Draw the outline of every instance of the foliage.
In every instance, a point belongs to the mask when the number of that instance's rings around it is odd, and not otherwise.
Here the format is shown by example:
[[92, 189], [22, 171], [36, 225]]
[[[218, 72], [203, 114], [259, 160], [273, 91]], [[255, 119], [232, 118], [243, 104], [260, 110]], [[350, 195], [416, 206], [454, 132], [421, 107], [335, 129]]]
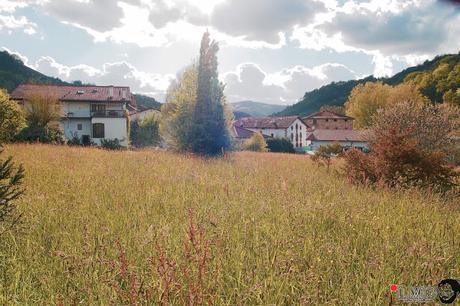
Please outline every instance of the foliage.
[[202, 38], [198, 68], [197, 89], [197, 99], [193, 116], [191, 147], [193, 152], [203, 155], [215, 156], [230, 148], [230, 138], [229, 129], [230, 123], [226, 119], [224, 86], [219, 80], [217, 68], [218, 64], [217, 53], [219, 49], [217, 42], [211, 41], [209, 32], [205, 32]]
[[[35, 144], [14, 144], [5, 147], [5, 154], [13, 156], [27, 168], [26, 193], [16, 201], [28, 229], [18, 236], [4, 235], [0, 247], [0, 305], [39, 305], [129, 305], [125, 298], [128, 294], [139, 305], [189, 305], [189, 294], [204, 300], [203, 304], [223, 305], [380, 305], [390, 300], [389, 283], [409, 284], [416, 279], [436, 283], [446, 277], [446, 271], [458, 271], [460, 257], [447, 254], [457, 254], [460, 237], [458, 198], [443, 198], [427, 191], [412, 190], [408, 191], [384, 190], [358, 187], [350, 184], [341, 177], [317, 168], [306, 156], [266, 154], [247, 152], [228, 153], [228, 159], [202, 159], [187, 155], [156, 151], [113, 151]], [[193, 211], [193, 224], [190, 220], [189, 208]]]
[[420, 94], [414, 85], [403, 84], [393, 87], [379, 82], [373, 83], [369, 82], [364, 84], [359, 85], [353, 89], [345, 105], [347, 114], [355, 119], [354, 124], [355, 128], [369, 128], [372, 124], [373, 118], [379, 111], [393, 106], [399, 103], [407, 102], [412, 105], [419, 105], [426, 104], [427, 100]]
[[[16, 200], [23, 194], [24, 190], [22, 186], [24, 175], [24, 169], [22, 165], [16, 168], [11, 156], [4, 161], [0, 161], [0, 235], [6, 230], [15, 226], [21, 216], [15, 212], [16, 208]], [[0, 148], [0, 154], [4, 151]]]
[[371, 142], [371, 153], [367, 156], [355, 150], [345, 153], [345, 162], [346, 160], [345, 172], [352, 183], [359, 184], [376, 184], [380, 186], [409, 188], [407, 187], [414, 187], [427, 188], [438, 191], [445, 191], [450, 189], [456, 185], [455, 181], [458, 175], [446, 163], [445, 158], [445, 154], [440, 151], [428, 152], [424, 150], [420, 149], [418, 141], [411, 137], [411, 131], [402, 131], [394, 127], [389, 128], [375, 135], [375, 138]]
[[346, 111], [344, 106], [332, 105], [323, 105], [322, 107], [321, 105], [320, 111], [325, 111], [332, 112], [338, 114], [345, 115], [345, 113]]
[[24, 114], [19, 105], [14, 101], [10, 100], [10, 98], [6, 91], [0, 89], [0, 142], [3, 143], [7, 142], [11, 142], [21, 129], [25, 127], [25, 121]]
[[193, 117], [196, 101], [196, 93], [198, 74], [196, 65], [192, 64], [184, 70], [182, 74], [178, 76], [177, 81], [172, 82], [167, 92], [166, 99], [166, 103], [162, 106], [161, 111], [162, 115], [160, 125], [160, 133], [169, 148], [178, 151], [191, 151], [191, 133]]
[[288, 139], [284, 138], [271, 138], [266, 140], [268, 149], [270, 152], [291, 153], [295, 153], [294, 147], [290, 141]]
[[113, 139], [101, 139], [101, 147], [108, 150], [119, 150], [123, 149], [123, 146], [121, 144], [120, 140], [117, 138]]
[[379, 112], [374, 118], [372, 132], [368, 135], [371, 153], [367, 156], [355, 151], [349, 152], [345, 155], [346, 165], [346, 172], [351, 182], [362, 184], [378, 184], [391, 187], [399, 186], [404, 187], [415, 187], [430, 188], [443, 191], [455, 186], [457, 174], [449, 167], [448, 163], [458, 163], [459, 149], [458, 139], [460, 116], [459, 108], [447, 105], [423, 105], [406, 102], [397, 104], [390, 108]]
[[82, 145], [82, 141], [80, 137], [77, 135], [79, 134], [75, 132], [72, 136], [67, 142], [68, 145], [73, 146], [78, 146]]
[[372, 129], [376, 135], [383, 135], [388, 132], [388, 128], [392, 127], [399, 131], [403, 131], [408, 133], [408, 137], [416, 142], [418, 149], [429, 154], [433, 154], [439, 151], [446, 155], [452, 163], [460, 163], [460, 146], [458, 138], [460, 134], [460, 109], [447, 105], [423, 105], [406, 102], [397, 104], [392, 107], [378, 113], [373, 119]]
[[61, 110], [61, 104], [54, 94], [51, 92], [45, 95], [34, 94], [26, 97], [25, 108], [27, 127], [20, 132], [16, 138], [20, 141], [33, 142], [38, 141], [44, 143], [48, 143], [61, 144], [65, 143], [65, 138], [62, 130], [60, 126]]
[[135, 131], [136, 136], [134, 140], [132, 140], [133, 145], [137, 147], [141, 147], [154, 146], [160, 144], [160, 138], [159, 129], [160, 119], [157, 114], [154, 113], [144, 118], [141, 122], [134, 121], [136, 122], [133, 124]]
[[247, 151], [262, 152], [267, 152], [268, 150], [266, 141], [262, 134], [258, 133], [254, 133], [252, 137], [244, 141], [242, 145], [242, 149]]
[[321, 145], [315, 152], [313, 156], [311, 156], [312, 161], [320, 165], [322, 165], [326, 166], [328, 171], [329, 171], [330, 166], [332, 157], [335, 157], [341, 155], [343, 151], [343, 148], [340, 143], [333, 143], [331, 144], [325, 145]]
[[453, 55], [447, 56], [441, 59], [436, 67], [425, 71], [420, 71], [411, 73], [405, 78], [405, 82], [411, 83], [416, 85], [424, 95], [428, 97], [432, 101], [436, 103], [447, 103], [453, 105], [460, 106], [460, 54], [458, 55]]

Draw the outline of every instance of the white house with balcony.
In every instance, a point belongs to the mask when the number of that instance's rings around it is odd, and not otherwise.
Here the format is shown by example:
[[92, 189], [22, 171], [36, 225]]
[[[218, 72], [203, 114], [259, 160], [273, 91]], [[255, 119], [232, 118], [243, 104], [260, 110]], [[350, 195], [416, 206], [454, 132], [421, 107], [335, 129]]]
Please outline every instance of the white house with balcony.
[[45, 85], [32, 85], [28, 84], [18, 86], [11, 95], [11, 97], [27, 108], [27, 98], [36, 95], [50, 98], [50, 101], [56, 99], [60, 102], [61, 108], [61, 125], [67, 139], [78, 137], [84, 145], [93, 143], [100, 145], [102, 139], [118, 139], [123, 146], [128, 146], [129, 139], [128, 130], [127, 107], [136, 107], [136, 102], [134, 97], [131, 93], [129, 87], [111, 86], [67, 86]]
[[289, 116], [287, 117], [248, 117], [239, 119], [234, 122], [234, 128], [238, 130], [244, 130], [261, 133], [264, 137], [279, 138], [286, 138], [290, 140], [296, 150], [299, 150], [306, 145], [307, 141], [308, 126], [299, 116]]

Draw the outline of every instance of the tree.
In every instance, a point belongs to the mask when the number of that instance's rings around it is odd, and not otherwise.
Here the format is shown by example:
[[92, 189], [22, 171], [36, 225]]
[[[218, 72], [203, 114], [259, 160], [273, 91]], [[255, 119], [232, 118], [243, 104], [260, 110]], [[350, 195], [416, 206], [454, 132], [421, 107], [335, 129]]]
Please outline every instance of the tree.
[[199, 64], [198, 66], [197, 97], [193, 118], [191, 147], [193, 152], [203, 155], [215, 156], [221, 153], [230, 147], [229, 124], [226, 119], [225, 112], [225, 99], [223, 91], [224, 87], [219, 81], [217, 67], [218, 66], [217, 53], [219, 49], [217, 41], [211, 41], [209, 32], [205, 32], [203, 36], [201, 44]]
[[11, 142], [14, 138], [25, 126], [25, 121], [24, 114], [19, 105], [15, 102], [10, 100], [10, 98], [6, 91], [0, 89], [0, 142]]
[[357, 85], [352, 91], [345, 105], [346, 109], [346, 114], [355, 118], [354, 124], [356, 128], [369, 128], [372, 124], [373, 118], [378, 111], [391, 107], [396, 104], [403, 102], [407, 102], [414, 105], [425, 104], [429, 101], [418, 91], [416, 86], [412, 84], [401, 84], [394, 87], [384, 84], [381, 82], [368, 82], [368, 83]]
[[284, 138], [271, 138], [267, 140], [268, 151], [272, 152], [289, 153], [295, 153], [295, 150], [293, 145], [288, 139]]
[[322, 145], [319, 147], [311, 158], [313, 162], [326, 166], [327, 170], [328, 172], [330, 167], [332, 157], [338, 156], [343, 153], [343, 148], [340, 143], [333, 143], [326, 145]]
[[162, 116], [160, 123], [160, 133], [166, 144], [170, 148], [177, 151], [191, 151], [192, 136], [191, 132], [193, 124], [193, 115], [196, 103], [198, 73], [196, 64], [193, 64], [188, 67], [177, 77], [177, 81], [172, 82], [167, 92], [165, 103], [161, 109]]
[[258, 152], [266, 152], [268, 151], [267, 146], [265, 139], [262, 134], [258, 133], [254, 133], [254, 135], [243, 143], [242, 148], [244, 150]]
[[138, 147], [144, 147], [158, 145], [160, 141], [159, 128], [159, 116], [153, 113], [142, 120], [138, 124], [136, 135], [136, 142], [132, 144]]
[[62, 130], [60, 126], [61, 110], [60, 102], [55, 94], [51, 93], [46, 95], [42, 94], [34, 94], [30, 95], [25, 98], [25, 108], [27, 127], [20, 132], [17, 138], [21, 141], [39, 141], [45, 143], [56, 143], [61, 144], [65, 142]]
[[320, 109], [321, 112], [331, 112], [342, 115], [345, 115], [346, 111], [344, 106], [332, 105], [323, 105]]
[[[1, 232], [15, 225], [21, 216], [15, 213], [15, 201], [25, 192], [21, 186], [23, 182], [24, 172], [22, 165], [15, 167], [11, 156], [5, 160], [0, 162], [0, 226], [2, 227]], [[0, 148], [0, 154], [3, 152]]]
[[397, 186], [430, 188], [443, 191], [454, 187], [457, 175], [449, 164], [453, 162], [458, 162], [459, 150], [458, 136], [460, 114], [458, 108], [447, 105], [415, 105], [409, 102], [397, 104], [390, 108], [381, 111], [375, 117], [372, 132], [368, 135], [371, 152], [368, 156], [353, 150], [345, 154], [346, 165], [345, 170], [351, 182], [359, 184], [378, 184], [391, 187]]
[[390, 126], [399, 131], [407, 132], [409, 138], [416, 141], [418, 149], [427, 153], [431, 154], [439, 151], [449, 157], [450, 161], [457, 164], [460, 163], [460, 145], [458, 141], [458, 136], [460, 136], [460, 109], [456, 107], [445, 104], [428, 105], [419, 104], [415, 104], [408, 102], [404, 102], [395, 105], [392, 107], [377, 113], [373, 120], [372, 130], [375, 137], [386, 134]]

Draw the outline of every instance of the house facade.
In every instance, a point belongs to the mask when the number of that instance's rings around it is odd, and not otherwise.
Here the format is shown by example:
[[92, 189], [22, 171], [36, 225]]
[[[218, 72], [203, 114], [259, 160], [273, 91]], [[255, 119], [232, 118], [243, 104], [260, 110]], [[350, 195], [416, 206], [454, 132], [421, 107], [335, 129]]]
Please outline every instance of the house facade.
[[364, 151], [369, 149], [366, 139], [365, 135], [365, 131], [354, 130], [344, 129], [340, 130], [332, 129], [317, 129], [308, 133], [307, 136], [306, 147], [304, 148], [306, 152], [313, 152], [317, 150], [320, 146], [324, 145], [328, 145], [334, 143], [338, 143], [346, 149], [356, 148]]
[[302, 118], [305, 123], [313, 129], [336, 130], [353, 130], [353, 124], [354, 118], [332, 112], [326, 111], [320, 111], [322, 112], [317, 112], [310, 115]]
[[290, 140], [295, 149], [300, 149], [306, 145], [306, 139], [308, 127], [300, 117], [296, 116], [290, 116], [288, 117], [257, 117], [259, 118], [250, 117], [242, 118], [234, 122], [234, 128], [248, 130], [248, 131], [261, 133], [264, 137], [275, 138], [286, 138]]
[[61, 126], [67, 139], [78, 137], [83, 144], [93, 144], [100, 145], [102, 139], [118, 139], [123, 146], [128, 146], [129, 140], [127, 110], [128, 106], [135, 107], [136, 102], [134, 97], [131, 93], [129, 87], [109, 86], [66, 86], [44, 85], [31, 85], [27, 84], [18, 86], [10, 96], [25, 108], [29, 107], [28, 98], [37, 95], [55, 100], [57, 99], [60, 103], [61, 121]]

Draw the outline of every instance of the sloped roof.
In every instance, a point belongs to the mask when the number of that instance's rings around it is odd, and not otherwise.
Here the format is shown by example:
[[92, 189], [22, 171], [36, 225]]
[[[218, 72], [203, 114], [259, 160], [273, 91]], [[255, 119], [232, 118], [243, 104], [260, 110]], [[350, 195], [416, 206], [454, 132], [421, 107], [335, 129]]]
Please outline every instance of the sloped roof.
[[289, 116], [287, 117], [250, 117], [242, 118], [236, 121], [234, 125], [240, 127], [244, 128], [267, 129], [287, 129], [297, 118], [303, 122], [300, 117], [296, 116]]
[[242, 127], [236, 126], [234, 124], [233, 128], [233, 131], [234, 137], [239, 138], [246, 139], [251, 138], [254, 134], [255, 132], [252, 131], [244, 128]]
[[302, 119], [349, 119], [354, 120], [354, 118], [347, 116], [343, 115], [328, 111], [319, 111], [321, 112], [316, 112], [305, 117]]
[[79, 101], [112, 102], [128, 102], [132, 105], [136, 106], [136, 101], [134, 95], [131, 94], [129, 87], [117, 86], [72, 86], [50, 85], [21, 84], [15, 89], [11, 95], [12, 99], [19, 100], [23, 100], [25, 97], [33, 95], [42, 95], [50, 97], [54, 97], [62, 101]]
[[352, 130], [338, 130], [322, 129], [318, 129], [307, 134], [307, 140], [328, 141], [366, 141], [365, 131]]

